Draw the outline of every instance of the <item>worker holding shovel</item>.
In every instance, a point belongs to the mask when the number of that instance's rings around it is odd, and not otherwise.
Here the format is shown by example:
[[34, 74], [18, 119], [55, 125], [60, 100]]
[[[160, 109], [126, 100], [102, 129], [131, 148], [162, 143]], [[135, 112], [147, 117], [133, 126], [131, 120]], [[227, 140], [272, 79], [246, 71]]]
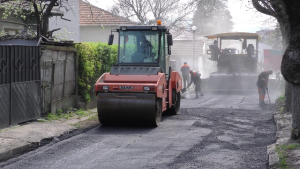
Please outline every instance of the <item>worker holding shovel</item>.
[[195, 86], [195, 90], [196, 94], [195, 99], [200, 97], [198, 95], [200, 92], [200, 96], [204, 96], [204, 95], [201, 90], [201, 77], [200, 79], [201, 74], [198, 72], [190, 70], [191, 80], [187, 88], [188, 88], [193, 82]]
[[259, 105], [261, 106], [265, 105], [265, 102], [264, 101], [266, 92], [266, 90], [268, 94], [268, 85], [269, 75], [270, 75], [274, 72], [271, 70], [267, 70], [269, 71], [264, 71], [260, 73], [258, 77], [257, 84], [259, 96]]

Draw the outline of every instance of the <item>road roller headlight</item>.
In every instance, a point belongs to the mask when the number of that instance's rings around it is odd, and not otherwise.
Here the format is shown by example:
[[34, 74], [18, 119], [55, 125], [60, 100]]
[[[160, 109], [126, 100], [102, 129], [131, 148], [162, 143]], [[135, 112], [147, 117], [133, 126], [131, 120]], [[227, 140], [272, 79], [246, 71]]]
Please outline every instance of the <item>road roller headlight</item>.
[[154, 89], [154, 87], [150, 86], [144, 86], [144, 91], [153, 91]]
[[103, 86], [103, 88], [104, 92], [108, 92], [109, 88], [109, 86]]

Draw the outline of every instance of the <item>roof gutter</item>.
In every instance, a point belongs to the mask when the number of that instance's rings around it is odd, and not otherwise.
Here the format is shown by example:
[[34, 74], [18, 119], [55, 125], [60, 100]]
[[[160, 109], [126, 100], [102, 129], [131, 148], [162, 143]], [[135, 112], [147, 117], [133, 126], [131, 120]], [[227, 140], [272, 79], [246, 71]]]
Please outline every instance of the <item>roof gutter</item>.
[[21, 25], [26, 26], [38, 26], [35, 24], [26, 24], [18, 22], [7, 21], [5, 20], [0, 20], [0, 22], [8, 23]]
[[118, 26], [116, 27], [122, 26], [126, 26], [135, 25], [133, 24], [83, 24], [85, 25], [81, 24], [79, 25], [83, 27], [94, 26], [104, 26], [102, 27], [107, 26]]

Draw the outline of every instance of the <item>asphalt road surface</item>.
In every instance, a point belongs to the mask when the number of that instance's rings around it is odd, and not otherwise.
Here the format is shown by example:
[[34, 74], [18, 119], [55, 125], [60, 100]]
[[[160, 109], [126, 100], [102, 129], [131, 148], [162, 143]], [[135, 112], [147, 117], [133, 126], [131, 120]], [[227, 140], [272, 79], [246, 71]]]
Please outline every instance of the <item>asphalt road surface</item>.
[[240, 169], [251, 168], [267, 168], [267, 146], [275, 142], [275, 136], [276, 128], [273, 119], [271, 106], [267, 106], [263, 109], [258, 106], [258, 95], [206, 95], [197, 100], [191, 99], [183, 99], [181, 107], [180, 114], [175, 116], [163, 116], [163, 120], [160, 127], [152, 128], [121, 126], [99, 126], [87, 132], [57, 143], [48, 145], [1, 164], [4, 169], [39, 169], [43, 168], [60, 169], [150, 169], [173, 169], [208, 168], [223, 169], [236, 168]]

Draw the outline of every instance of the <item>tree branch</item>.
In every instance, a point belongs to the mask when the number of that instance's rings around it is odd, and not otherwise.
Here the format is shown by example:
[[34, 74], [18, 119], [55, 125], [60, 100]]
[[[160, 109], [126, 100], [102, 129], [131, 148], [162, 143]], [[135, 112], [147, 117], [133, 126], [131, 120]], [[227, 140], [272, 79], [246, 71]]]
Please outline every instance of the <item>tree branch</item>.
[[270, 2], [272, 6], [276, 12], [276, 18], [282, 22], [286, 22], [288, 18], [288, 16], [286, 12], [286, 8], [285, 5], [282, 0], [270, 0]]
[[259, 2], [262, 0], [252, 0], [252, 3], [255, 8], [260, 12], [264, 14], [269, 15], [275, 17], [276, 16], [275, 13], [271, 10], [270, 10], [265, 7], [263, 7]]

